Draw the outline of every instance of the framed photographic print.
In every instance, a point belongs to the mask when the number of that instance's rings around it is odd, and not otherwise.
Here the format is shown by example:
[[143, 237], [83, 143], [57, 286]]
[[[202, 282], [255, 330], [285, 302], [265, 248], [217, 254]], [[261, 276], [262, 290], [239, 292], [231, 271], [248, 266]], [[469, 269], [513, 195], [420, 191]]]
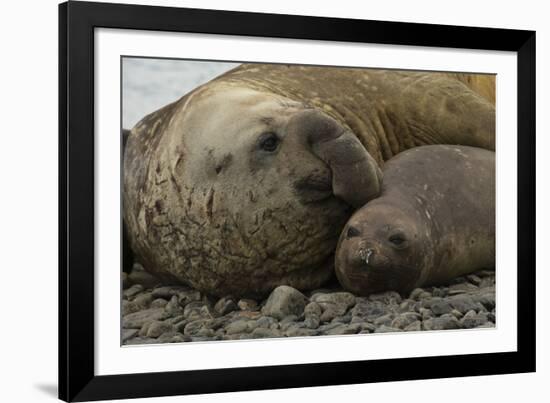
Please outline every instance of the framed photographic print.
[[60, 85], [59, 398], [79, 401], [526, 372], [535, 371], [535, 32], [527, 31], [69, 1], [60, 5]]

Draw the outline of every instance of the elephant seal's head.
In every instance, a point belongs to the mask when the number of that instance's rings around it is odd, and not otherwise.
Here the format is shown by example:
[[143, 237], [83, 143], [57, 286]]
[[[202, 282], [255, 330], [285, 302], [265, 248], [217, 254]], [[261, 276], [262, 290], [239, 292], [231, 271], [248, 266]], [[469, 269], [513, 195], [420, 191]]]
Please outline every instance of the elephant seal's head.
[[335, 271], [340, 284], [346, 289], [358, 295], [367, 295], [391, 290], [406, 293], [410, 292], [422, 278], [423, 272], [433, 257], [434, 245], [426, 238], [429, 233], [427, 218], [415, 214], [414, 209], [410, 209], [406, 200], [385, 196], [375, 199], [355, 212], [341, 233], [335, 256]]
[[139, 193], [146, 196], [143, 204], [135, 214], [144, 216], [139, 229], [141, 240], [134, 249], [144, 250], [143, 256], [153, 271], [162, 274], [167, 273], [204, 291], [215, 294], [251, 295], [267, 293], [277, 285], [286, 284], [302, 289], [317, 287], [331, 276], [333, 265], [333, 255], [339, 234], [354, 207], [359, 207], [379, 193], [381, 172], [374, 160], [351, 131], [322, 111], [277, 95], [222, 83], [211, 83], [190, 94], [175, 107], [149, 166], [147, 189]]

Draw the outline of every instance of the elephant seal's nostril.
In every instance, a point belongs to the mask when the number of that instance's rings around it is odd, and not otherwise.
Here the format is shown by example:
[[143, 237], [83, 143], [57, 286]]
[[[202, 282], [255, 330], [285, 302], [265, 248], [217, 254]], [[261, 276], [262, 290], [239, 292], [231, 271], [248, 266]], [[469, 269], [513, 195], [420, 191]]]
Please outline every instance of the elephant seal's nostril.
[[356, 237], [360, 235], [360, 231], [355, 227], [351, 226], [348, 226], [346, 236], [348, 239], [354, 237]]
[[363, 260], [368, 266], [370, 257], [374, 252], [374, 250], [370, 248], [366, 249], [367, 250], [361, 249], [359, 250], [359, 254], [362, 260]]

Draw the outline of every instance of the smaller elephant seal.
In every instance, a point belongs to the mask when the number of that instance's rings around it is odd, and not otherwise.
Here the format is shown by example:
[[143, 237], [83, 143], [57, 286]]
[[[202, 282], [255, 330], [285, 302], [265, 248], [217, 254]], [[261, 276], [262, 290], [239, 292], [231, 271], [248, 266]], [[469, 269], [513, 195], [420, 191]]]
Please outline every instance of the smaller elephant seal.
[[383, 170], [383, 181], [380, 197], [372, 200], [355, 212], [346, 225], [340, 237], [335, 258], [336, 275], [342, 286], [352, 292], [363, 295], [391, 290], [406, 293], [417, 287], [439, 284], [483, 268], [494, 268], [495, 260], [495, 155], [492, 151], [466, 146], [432, 145], [414, 148], [404, 152], [389, 160]]

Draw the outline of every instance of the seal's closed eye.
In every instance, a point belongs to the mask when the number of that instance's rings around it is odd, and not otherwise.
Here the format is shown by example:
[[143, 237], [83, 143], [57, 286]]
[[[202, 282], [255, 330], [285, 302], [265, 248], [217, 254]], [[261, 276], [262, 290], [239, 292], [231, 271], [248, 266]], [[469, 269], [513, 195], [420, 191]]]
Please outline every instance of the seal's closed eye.
[[392, 234], [388, 239], [388, 240], [392, 245], [393, 246], [399, 249], [405, 248], [407, 245], [407, 240], [404, 234], [400, 232], [398, 233]]
[[356, 237], [360, 235], [360, 233], [358, 229], [352, 226], [349, 226], [347, 231], [346, 236], [348, 239], [354, 237]]

